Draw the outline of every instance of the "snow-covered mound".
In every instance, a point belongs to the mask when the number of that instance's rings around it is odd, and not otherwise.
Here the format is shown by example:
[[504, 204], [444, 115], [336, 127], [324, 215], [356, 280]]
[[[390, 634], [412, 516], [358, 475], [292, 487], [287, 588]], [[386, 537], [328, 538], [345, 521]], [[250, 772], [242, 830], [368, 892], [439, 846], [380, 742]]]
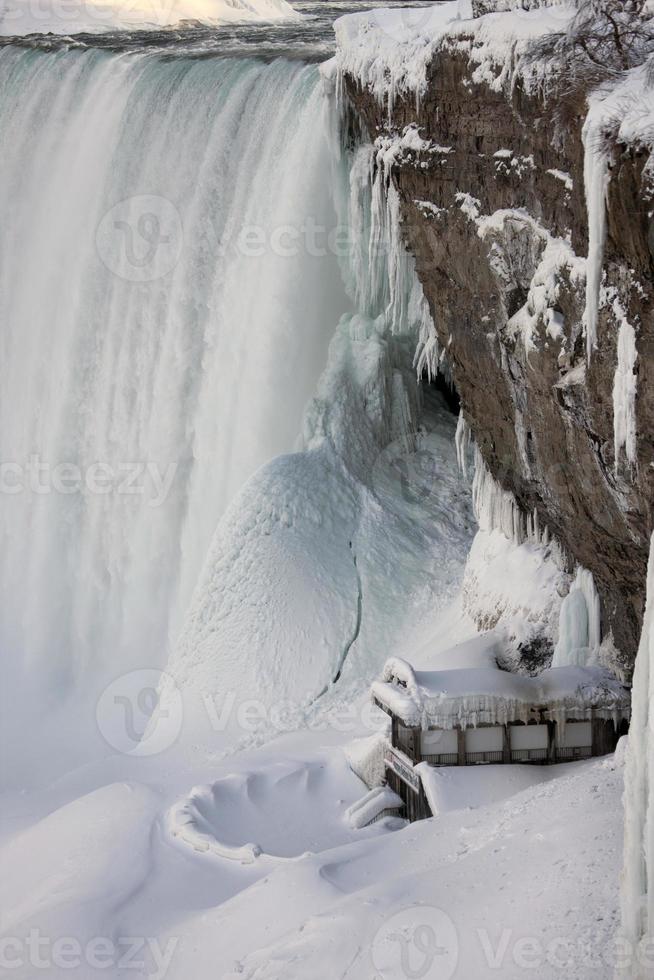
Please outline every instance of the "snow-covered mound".
[[[347, 805], [361, 790], [361, 784], [347, 767], [341, 753], [333, 756], [300, 762], [277, 762], [261, 770], [248, 770], [223, 777], [211, 785], [198, 786], [168, 811], [167, 832], [183, 845], [199, 853], [249, 864], [261, 857], [288, 859], [334, 847], [355, 839], [353, 831], [363, 828], [369, 821], [350, 820], [350, 810], [357, 808], [357, 802]], [[391, 794], [382, 803], [389, 806], [402, 806]]]
[[117, 0], [113, 2], [98, 0], [50, 0], [43, 4], [35, 4], [25, 0], [0, 0], [0, 36], [21, 36], [33, 34], [54, 34], [69, 35], [116, 30], [172, 27], [185, 20], [213, 24], [296, 19], [300, 16], [286, 0]]
[[437, 767], [421, 762], [416, 768], [419, 773], [433, 815], [438, 816], [451, 811], [488, 806], [500, 802], [565, 773], [565, 764], [558, 766], [494, 765], [470, 767]]
[[[618, 950], [613, 945], [621, 845], [621, 773], [598, 762], [574, 764], [559, 776], [473, 810], [456, 809], [402, 831], [277, 867], [267, 878], [265, 887], [250, 888], [221, 907], [219, 919], [202, 911], [185, 922], [185, 959], [173, 964], [167, 980], [218, 974], [234, 980], [333, 980], [334, 976], [355, 980], [375, 976], [391, 980], [408, 975], [401, 965], [402, 946], [396, 934], [410, 936], [417, 925], [434, 926], [441, 946], [445, 946], [443, 923], [452, 923], [459, 940], [445, 950], [456, 954], [456, 970], [430, 971], [434, 977], [521, 980], [529, 973], [541, 980], [559, 980], [563, 976], [583, 980], [610, 980]], [[412, 946], [411, 968], [416, 971], [426, 959]], [[396, 958], [378, 969], [384, 948]], [[482, 883], [491, 882], [492, 899]], [[466, 806], [464, 791], [458, 801]]]
[[398, 816], [392, 811], [397, 811], [404, 806], [404, 802], [388, 785], [372, 788], [364, 797], [347, 809], [347, 818], [350, 825], [353, 829], [362, 829], [385, 816]]
[[[23, 937], [35, 925], [50, 936], [65, 935], [61, 925], [71, 907], [78, 907], [74, 934], [79, 940], [101, 934], [104, 917], [121, 903], [139, 885], [149, 866], [149, 838], [158, 807], [158, 795], [147, 787], [137, 783], [114, 783], [88, 793], [62, 806], [11, 838], [0, 848], [0, 863], [3, 881], [12, 885], [11, 902], [4, 903], [0, 926], [4, 935]], [[29, 971], [15, 974], [21, 977], [34, 976]]]

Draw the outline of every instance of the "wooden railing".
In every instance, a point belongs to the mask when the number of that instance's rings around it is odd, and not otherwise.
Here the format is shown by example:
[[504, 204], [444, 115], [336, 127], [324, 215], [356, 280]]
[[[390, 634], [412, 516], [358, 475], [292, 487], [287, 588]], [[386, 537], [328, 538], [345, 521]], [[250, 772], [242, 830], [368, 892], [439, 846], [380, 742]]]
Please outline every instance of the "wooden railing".
[[591, 746], [580, 746], [576, 747], [560, 747], [556, 749], [556, 756], [557, 760], [563, 760], [567, 761], [572, 760], [588, 758], [592, 756], [592, 750]]
[[458, 753], [441, 753], [439, 754], [427, 754], [422, 756], [422, 760], [432, 765], [437, 766], [458, 765]]
[[470, 752], [466, 752], [466, 764], [495, 763], [501, 763], [503, 760], [503, 753], [500, 749], [499, 751], [492, 751]]
[[537, 748], [535, 749], [512, 749], [511, 754], [511, 762], [517, 762], [546, 761], [548, 757], [548, 752], [547, 748]]

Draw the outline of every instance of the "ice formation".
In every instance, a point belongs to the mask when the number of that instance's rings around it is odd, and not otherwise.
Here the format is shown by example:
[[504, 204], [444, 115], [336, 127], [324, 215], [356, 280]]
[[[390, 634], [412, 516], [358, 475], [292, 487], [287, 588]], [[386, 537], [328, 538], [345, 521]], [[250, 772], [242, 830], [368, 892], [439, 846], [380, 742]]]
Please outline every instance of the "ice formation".
[[340, 78], [347, 73], [358, 79], [363, 87], [368, 88], [387, 109], [390, 119], [398, 96], [411, 95], [418, 103], [426, 85], [426, 71], [436, 44], [448, 24], [459, 17], [457, 1], [420, 8], [378, 9], [346, 16], [335, 21], [337, 48], [335, 68]]
[[[325, 369], [306, 410], [297, 452], [271, 461], [251, 478], [218, 526], [170, 667], [187, 700], [199, 700], [205, 691], [246, 691], [270, 707], [281, 700], [291, 705], [289, 715], [298, 725], [316, 702], [335, 691], [342, 678], [370, 678], [391, 642], [406, 643], [406, 622], [421, 608], [433, 607], [437, 594], [451, 593], [463, 570], [459, 542], [472, 536], [468, 499], [456, 495], [460, 480], [456, 465], [453, 419], [449, 413], [415, 429], [421, 399], [423, 423], [434, 393], [420, 393], [414, 370], [431, 376], [437, 367], [437, 344], [429, 309], [401, 235], [398, 192], [392, 177], [392, 156], [385, 142], [342, 152], [336, 203], [340, 224], [350, 229], [352, 246], [341, 270], [356, 311], [342, 316], [331, 342]], [[387, 561], [390, 553], [401, 554], [400, 564]]]
[[[589, 233], [586, 303], [584, 318], [586, 330], [587, 356], [589, 360], [597, 339], [597, 324], [601, 293], [604, 244], [606, 233], [606, 201], [610, 180], [610, 144], [630, 145], [647, 152], [648, 156], [644, 169], [644, 179], [651, 179], [654, 174], [654, 113], [650, 77], [651, 63], [647, 62], [618, 77], [618, 82], [606, 84], [591, 95], [588, 115], [582, 133], [584, 148], [584, 174]], [[622, 338], [626, 348], [625, 355], [630, 354], [630, 336]]]
[[648, 943], [650, 951], [654, 929], [654, 640], [654, 534], [651, 538], [647, 577], [647, 600], [640, 643], [633, 678], [632, 713], [626, 759], [624, 804], [625, 812], [624, 865], [621, 898], [622, 932], [633, 955], [625, 974], [632, 980], [645, 980], [650, 974], [646, 965]]
[[16, 36], [34, 34], [71, 34], [134, 29], [159, 29], [174, 26], [183, 21], [198, 21], [208, 24], [219, 24], [297, 19], [299, 15], [286, 0], [134, 0], [54, 0], [46, 5], [33, 4], [26, 0], [5, 0], [0, 11], [0, 35]]
[[637, 378], [635, 372], [637, 358], [636, 333], [633, 325], [628, 321], [625, 310], [616, 293], [613, 291], [605, 297], [610, 302], [619, 327], [617, 342], [617, 360], [613, 388], [614, 440], [614, 469], [618, 472], [622, 450], [628, 463], [632, 466], [636, 464], [636, 408]]
[[336, 21], [337, 54], [329, 70], [338, 76], [338, 88], [342, 92], [344, 74], [351, 74], [386, 107], [390, 121], [398, 97], [411, 97], [419, 104], [427, 83], [427, 69], [439, 46], [449, 46], [465, 53], [475, 67], [472, 76], [475, 82], [486, 82], [496, 90], [511, 85], [519, 73], [528, 89], [543, 83], [547, 70], [541, 65], [522, 66], [520, 57], [532, 39], [554, 30], [560, 30], [572, 16], [572, 7], [559, 5], [555, 13], [546, 7], [539, 10], [499, 13], [472, 20], [470, 5], [451, 2], [419, 8], [383, 9], [348, 15]]
[[468, 459], [471, 441], [471, 431], [464, 417], [462, 409], [460, 410], [457, 422], [457, 427], [455, 435], [455, 441], [457, 456], [459, 467], [464, 478], [468, 478]]
[[548, 528], [540, 526], [537, 510], [526, 515], [520, 509], [512, 493], [503, 489], [493, 477], [479, 450], [476, 446], [474, 451], [475, 469], [472, 488], [474, 512], [481, 530], [488, 531], [499, 530], [511, 541], [518, 545], [526, 541], [536, 544], [549, 545], [551, 541]]
[[586, 272], [586, 264], [583, 258], [578, 257], [567, 240], [553, 236], [524, 209], [500, 209], [489, 215], [474, 215], [479, 237], [488, 242], [491, 249], [491, 263], [499, 279], [511, 277], [512, 253], [517, 253], [532, 270], [525, 303], [508, 321], [506, 330], [514, 336], [520, 338], [527, 354], [536, 348], [535, 333], [537, 326], [542, 323], [549, 338], [562, 344], [564, 337], [562, 316], [557, 309], [562, 279], [565, 274], [573, 284], [583, 283]]
[[597, 343], [597, 327], [603, 266], [604, 247], [606, 232], [606, 201], [610, 177], [608, 153], [604, 144], [603, 121], [603, 104], [596, 99], [591, 105], [582, 133], [584, 148], [584, 176], [588, 221], [588, 249], [584, 322], [586, 333], [586, 349], [588, 362]]
[[552, 667], [563, 667], [573, 665], [584, 665], [592, 661], [599, 649], [601, 640], [601, 618], [600, 601], [591, 571], [578, 566], [568, 594], [561, 604], [559, 623], [559, 634], [552, 663]]
[[392, 658], [386, 662], [381, 680], [372, 684], [372, 696], [385, 705], [407, 725], [425, 728], [430, 726], [446, 729], [484, 724], [499, 725], [519, 721], [526, 723], [533, 717], [533, 710], [542, 711], [546, 717], [563, 723], [567, 717], [582, 720], [598, 717], [612, 720], [617, 724], [620, 719], [629, 717], [630, 694], [608, 670], [598, 667], [572, 667], [551, 668], [534, 677], [507, 673], [495, 667], [423, 671], [416, 671], [404, 660]]

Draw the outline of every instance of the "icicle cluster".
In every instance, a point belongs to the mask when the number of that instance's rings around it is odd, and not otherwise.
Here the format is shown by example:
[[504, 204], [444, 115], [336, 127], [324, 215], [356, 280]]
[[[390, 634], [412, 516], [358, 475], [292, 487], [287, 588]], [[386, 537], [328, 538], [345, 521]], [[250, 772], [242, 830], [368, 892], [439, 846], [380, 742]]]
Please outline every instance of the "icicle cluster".
[[489, 531], [498, 530], [517, 545], [527, 542], [544, 546], [552, 544], [547, 526], [541, 528], [537, 511], [526, 515], [520, 509], [512, 493], [503, 489], [495, 480], [488, 469], [478, 448], [475, 446], [475, 470], [472, 489], [474, 512], [481, 530]]
[[383, 317], [383, 331], [395, 335], [415, 336], [416, 341], [414, 365], [419, 378], [426, 374], [430, 381], [437, 374], [440, 354], [436, 332], [426, 298], [416, 272], [414, 259], [407, 249], [402, 238], [400, 198], [392, 176], [394, 156], [388, 149], [388, 139], [382, 138], [373, 145], [362, 146], [354, 153], [350, 173], [350, 189], [348, 209], [348, 225], [352, 229], [353, 253], [348, 269], [344, 270], [350, 281], [350, 289], [360, 309], [371, 317]]

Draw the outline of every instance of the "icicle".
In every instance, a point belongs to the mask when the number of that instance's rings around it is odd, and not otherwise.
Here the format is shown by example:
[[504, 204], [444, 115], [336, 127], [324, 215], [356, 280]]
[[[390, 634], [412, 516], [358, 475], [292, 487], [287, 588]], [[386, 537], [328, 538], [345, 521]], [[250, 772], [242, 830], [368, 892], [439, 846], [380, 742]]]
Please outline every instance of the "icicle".
[[637, 357], [635, 330], [625, 317], [621, 317], [617, 346], [617, 361], [613, 389], [614, 435], [614, 466], [617, 474], [619, 463], [620, 453], [623, 448], [628, 462], [633, 465], [636, 461], [636, 425], [635, 406], [637, 381], [634, 369]]
[[590, 110], [582, 131], [582, 136], [584, 147], [584, 174], [588, 224], [588, 249], [586, 283], [586, 305], [584, 315], [586, 338], [587, 361], [590, 362], [592, 352], [597, 342], [597, 326], [604, 246], [606, 231], [606, 200], [610, 176], [608, 165], [608, 155], [601, 145], [602, 136], [601, 125], [601, 104], [596, 103]]
[[[654, 647], [654, 534], [651, 538], [647, 577], [647, 600], [641, 637], [633, 678], [632, 713], [626, 761], [624, 802], [625, 810], [624, 866], [621, 895], [622, 938], [627, 941], [632, 959], [623, 974], [633, 980], [644, 980], [648, 975], [646, 948], [654, 931], [654, 802], [652, 798], [652, 787], [654, 783]], [[644, 955], [639, 960], [639, 949]]]
[[502, 489], [490, 473], [477, 446], [475, 452], [475, 471], [472, 490], [474, 512], [481, 530], [499, 530], [516, 544], [521, 544], [524, 538], [522, 515], [512, 494]]
[[471, 435], [470, 429], [461, 410], [458, 417], [457, 427], [455, 435], [455, 443], [459, 470], [466, 480], [468, 476], [468, 453], [470, 445]]

